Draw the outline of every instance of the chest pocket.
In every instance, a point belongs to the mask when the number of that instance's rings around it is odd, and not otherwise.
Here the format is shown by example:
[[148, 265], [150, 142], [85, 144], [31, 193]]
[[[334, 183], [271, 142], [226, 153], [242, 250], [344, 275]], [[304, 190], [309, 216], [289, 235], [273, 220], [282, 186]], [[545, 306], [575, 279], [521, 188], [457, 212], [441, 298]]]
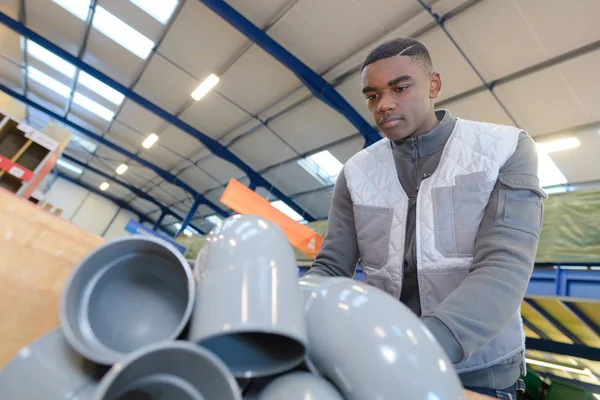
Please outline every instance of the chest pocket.
[[392, 224], [393, 208], [358, 205], [354, 204], [353, 208], [357, 237], [357, 241], [361, 262], [366, 269], [373, 268], [381, 268], [387, 264], [389, 256], [389, 243]]
[[433, 188], [432, 193], [434, 217], [435, 247], [445, 258], [459, 258], [472, 257], [475, 239], [495, 182], [488, 181], [484, 172], [478, 172], [457, 177], [455, 185], [450, 187]]

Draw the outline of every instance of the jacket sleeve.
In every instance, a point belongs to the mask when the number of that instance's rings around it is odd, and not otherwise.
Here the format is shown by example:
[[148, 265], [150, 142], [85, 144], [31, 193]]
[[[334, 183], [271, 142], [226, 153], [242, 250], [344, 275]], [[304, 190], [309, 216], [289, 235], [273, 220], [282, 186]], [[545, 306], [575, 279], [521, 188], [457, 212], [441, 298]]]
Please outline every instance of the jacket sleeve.
[[468, 277], [431, 314], [421, 317], [424, 323], [438, 340], [454, 363], [468, 359], [471, 354], [491, 341], [518, 311], [533, 270], [541, 228], [543, 207], [542, 199], [547, 197], [540, 186], [537, 172], [538, 162], [535, 142], [523, 131], [519, 138], [517, 149], [501, 169], [498, 180], [493, 190], [475, 241], [474, 254]]
[[355, 229], [353, 207], [351, 197], [348, 190], [343, 168], [338, 177], [334, 188], [328, 220], [327, 231], [323, 240], [321, 248], [307, 274], [313, 275], [353, 277], [355, 272], [358, 259], [357, 235]]

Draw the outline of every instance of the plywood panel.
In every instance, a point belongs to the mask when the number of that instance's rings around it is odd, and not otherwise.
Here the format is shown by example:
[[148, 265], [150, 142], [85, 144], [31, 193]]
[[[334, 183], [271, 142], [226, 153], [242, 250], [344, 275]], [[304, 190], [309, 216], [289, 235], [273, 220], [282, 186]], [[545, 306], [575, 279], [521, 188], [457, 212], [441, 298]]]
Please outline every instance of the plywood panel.
[[85, 230], [46, 212], [28, 201], [21, 199], [4, 190], [0, 190], [0, 316], [2, 320], [0, 327], [0, 368], [6, 364], [20, 349], [48, 331], [58, 326], [58, 304], [64, 283], [72, 269], [87, 253], [102, 243], [103, 239]]

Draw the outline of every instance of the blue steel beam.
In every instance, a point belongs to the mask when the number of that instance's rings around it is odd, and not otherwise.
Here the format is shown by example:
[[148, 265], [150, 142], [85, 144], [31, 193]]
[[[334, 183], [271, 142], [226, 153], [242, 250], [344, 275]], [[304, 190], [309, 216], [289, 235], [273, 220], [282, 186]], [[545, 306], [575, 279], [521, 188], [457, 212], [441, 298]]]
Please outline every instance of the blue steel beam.
[[[147, 201], [152, 203], [160, 208], [161, 214], [169, 214], [183, 221], [184, 219], [178, 214], [164, 205], [152, 196], [138, 188], [114, 177], [77, 159], [73, 157], [63, 153], [62, 158], [80, 166], [104, 178], [120, 185], [124, 187], [139, 197]], [[202, 233], [207, 233], [194, 226], [192, 227]], [[200, 204], [201, 202], [196, 201]]]
[[[263, 177], [224, 146], [214, 139], [193, 127], [157, 105], [89, 65], [38, 34], [0, 11], [0, 22], [17, 33], [31, 40], [47, 50], [97, 79], [154, 114], [200, 141], [210, 151], [215, 155], [231, 163], [244, 172], [252, 182], [259, 186], [269, 189], [276, 197], [285, 202], [308, 221], [315, 221], [314, 217], [300, 207], [286, 195], [275, 187]], [[164, 178], [167, 182], [172, 180]]]
[[16, 92], [0, 83], [0, 90], [19, 101], [28, 105], [36, 109], [62, 123], [78, 131], [110, 149], [120, 153], [146, 167], [152, 170], [164, 180], [185, 190], [192, 195], [195, 199], [200, 198], [202, 202], [210, 207], [223, 217], [228, 217], [228, 213], [201, 195], [188, 185], [169, 172], [113, 143], [89, 130], [84, 128], [28, 98]]
[[274, 40], [265, 32], [259, 28], [223, 0], [199, 0], [206, 6], [226, 21], [253, 42], [275, 58], [295, 74], [298, 78], [315, 96], [346, 118], [350, 123], [356, 127], [365, 140], [365, 144], [369, 145], [381, 139], [379, 134], [327, 81]]
[[154, 232], [155, 231], [158, 231], [161, 226], [161, 224], [166, 216], [168, 214], [164, 211], [166, 210], [162, 210], [160, 215], [159, 217], [156, 221], [153, 227]]
[[185, 219], [182, 223], [180, 228], [176, 234], [175, 233], [175, 237], [177, 237], [185, 231], [185, 230], [192, 220], [197, 210], [200, 205], [200, 202], [196, 200], [193, 204], [188, 213], [188, 214]]

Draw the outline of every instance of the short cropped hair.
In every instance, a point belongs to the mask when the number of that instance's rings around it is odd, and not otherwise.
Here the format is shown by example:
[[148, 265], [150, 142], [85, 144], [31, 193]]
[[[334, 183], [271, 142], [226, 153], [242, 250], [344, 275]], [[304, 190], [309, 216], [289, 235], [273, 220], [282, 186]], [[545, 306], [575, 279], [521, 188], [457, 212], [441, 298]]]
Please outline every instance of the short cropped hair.
[[407, 56], [414, 60], [421, 62], [428, 71], [431, 71], [433, 67], [429, 52], [425, 46], [420, 42], [414, 39], [407, 37], [402, 37], [390, 40], [379, 45], [370, 52], [364, 61], [361, 67], [361, 72], [368, 65], [376, 61], [387, 58], [402, 55]]

